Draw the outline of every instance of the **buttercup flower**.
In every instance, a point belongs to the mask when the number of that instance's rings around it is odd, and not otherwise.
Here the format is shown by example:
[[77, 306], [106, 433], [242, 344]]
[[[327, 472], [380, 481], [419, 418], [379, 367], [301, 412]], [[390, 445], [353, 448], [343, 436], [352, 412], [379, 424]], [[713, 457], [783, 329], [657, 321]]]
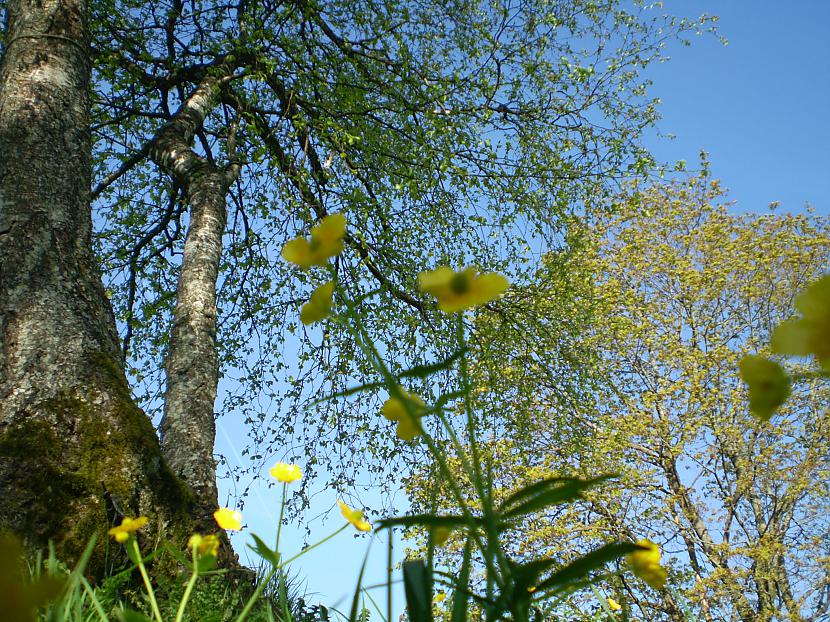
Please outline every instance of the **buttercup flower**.
[[311, 296], [309, 301], [302, 306], [300, 313], [300, 318], [304, 325], [308, 325], [323, 320], [330, 314], [332, 305], [332, 300], [334, 288], [334, 282], [330, 281], [315, 289]]
[[122, 543], [127, 541], [131, 534], [144, 527], [148, 523], [148, 518], [144, 516], [141, 516], [135, 519], [126, 517], [123, 519], [121, 525], [109, 529], [108, 534], [114, 538], [117, 542]]
[[280, 482], [285, 483], [290, 483], [302, 478], [302, 473], [299, 466], [294, 464], [290, 464], [282, 462], [277, 462], [269, 471], [270, 475]]
[[475, 306], [484, 304], [494, 299], [507, 289], [509, 283], [505, 277], [497, 273], [490, 273], [478, 274], [475, 268], [469, 267], [460, 272], [455, 272], [449, 267], [443, 266], [431, 271], [421, 272], [418, 277], [418, 285], [420, 290], [436, 297], [440, 309], [447, 313], [454, 313]]
[[341, 501], [337, 500], [340, 510], [345, 519], [354, 526], [357, 530], [366, 532], [371, 531], [372, 527], [364, 518], [363, 512], [359, 510], [354, 510]]
[[747, 385], [750, 412], [762, 420], [769, 420], [776, 409], [784, 403], [791, 391], [791, 378], [780, 365], [763, 357], [755, 355], [747, 355], [739, 363], [740, 376]]
[[626, 557], [626, 561], [634, 573], [652, 587], [656, 589], [662, 588], [665, 584], [667, 579], [667, 571], [659, 564], [661, 555], [658, 546], [654, 543], [647, 539], [642, 539], [636, 542], [638, 549], [630, 553]]
[[417, 395], [401, 389], [400, 390], [404, 398], [409, 404], [414, 416], [409, 414], [403, 401], [394, 397], [390, 397], [383, 405], [381, 409], [381, 414], [387, 419], [398, 423], [396, 431], [398, 437], [409, 442], [423, 431], [420, 424], [420, 419], [424, 414], [426, 410], [426, 405], [422, 399]]
[[772, 335], [771, 346], [773, 351], [780, 354], [802, 356], [813, 354], [825, 370], [830, 370], [830, 275], [826, 275], [811, 285], [794, 300], [795, 308], [803, 315], [800, 319], [784, 322], [775, 329]]
[[188, 548], [196, 550], [197, 556], [205, 556], [209, 555], [214, 557], [218, 557], [218, 552], [220, 541], [216, 535], [207, 535], [203, 536], [199, 534], [193, 534], [188, 541]]
[[447, 541], [452, 533], [452, 529], [448, 527], [439, 526], [432, 529], [432, 536], [433, 542], [436, 547], [440, 547], [444, 545]]
[[299, 266], [304, 270], [314, 265], [325, 266], [329, 258], [339, 254], [344, 248], [343, 238], [345, 234], [346, 220], [344, 214], [333, 214], [323, 218], [320, 222], [311, 229], [310, 239], [300, 236], [286, 243], [282, 251], [282, 257], [286, 260]]
[[226, 530], [237, 531], [242, 529], [242, 514], [238, 511], [227, 508], [219, 508], [214, 513], [214, 517], [219, 527]]
[[607, 603], [609, 607], [612, 611], [618, 611], [622, 609], [621, 605], [616, 601], [612, 598], [608, 597], [607, 599]]

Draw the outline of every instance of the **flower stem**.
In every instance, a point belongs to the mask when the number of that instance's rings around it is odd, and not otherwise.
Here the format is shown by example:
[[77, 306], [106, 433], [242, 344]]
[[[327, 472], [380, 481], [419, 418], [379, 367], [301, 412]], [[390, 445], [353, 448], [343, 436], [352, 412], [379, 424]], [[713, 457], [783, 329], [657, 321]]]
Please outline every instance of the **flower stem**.
[[292, 557], [274, 566], [265, 578], [259, 582], [255, 590], [240, 613], [235, 622], [243, 622], [260, 596], [265, 587], [279, 570], [291, 562], [331, 539], [349, 526], [349, 522], [330, 535], [314, 544], [304, 549]]
[[286, 497], [287, 483], [283, 482], [282, 498], [277, 533], [276, 537], [275, 550], [278, 556], [279, 554], [279, 547], [281, 531], [283, 521]]
[[163, 622], [158, 606], [156, 598], [148, 575], [146, 571], [138, 545], [137, 541], [133, 538], [131, 538], [131, 543], [136, 554], [137, 564], [147, 591], [153, 613], [157, 621], [158, 622]]
[[178, 608], [175, 620], [175, 622], [181, 622], [188, 602], [198, 577], [197, 547], [193, 547], [192, 551], [193, 563], [193, 573], [187, 585], [181, 601]]

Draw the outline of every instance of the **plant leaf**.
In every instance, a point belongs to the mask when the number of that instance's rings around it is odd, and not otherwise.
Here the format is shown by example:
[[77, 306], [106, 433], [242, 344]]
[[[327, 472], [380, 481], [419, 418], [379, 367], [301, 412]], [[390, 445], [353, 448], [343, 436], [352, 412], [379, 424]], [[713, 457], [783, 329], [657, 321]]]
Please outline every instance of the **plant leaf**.
[[500, 510], [505, 517], [512, 518], [534, 512], [550, 506], [574, 500], [580, 496], [582, 492], [591, 488], [613, 477], [612, 474], [586, 480], [571, 478], [552, 478], [546, 479], [521, 489], [506, 499]]
[[269, 562], [274, 567], [279, 566], [280, 562], [280, 558], [279, 553], [269, 548], [257, 535], [252, 533], [251, 535], [255, 542], [256, 546], [252, 546], [248, 543], [248, 547], [255, 552], [262, 558]]
[[403, 576], [408, 618], [410, 622], [432, 622], [432, 580], [431, 573], [424, 560], [411, 560], [403, 563]]
[[467, 590], [469, 582], [472, 548], [472, 539], [468, 538], [465, 546], [462, 564], [455, 586], [452, 603], [452, 613], [450, 622], [467, 622], [468, 595]]
[[602, 567], [608, 562], [619, 558], [637, 549], [636, 544], [629, 542], [617, 542], [607, 544], [568, 564], [554, 573], [536, 586], [537, 591], [547, 590], [551, 588], [557, 588], [553, 591], [559, 591], [582, 579], [586, 578], [592, 571]]

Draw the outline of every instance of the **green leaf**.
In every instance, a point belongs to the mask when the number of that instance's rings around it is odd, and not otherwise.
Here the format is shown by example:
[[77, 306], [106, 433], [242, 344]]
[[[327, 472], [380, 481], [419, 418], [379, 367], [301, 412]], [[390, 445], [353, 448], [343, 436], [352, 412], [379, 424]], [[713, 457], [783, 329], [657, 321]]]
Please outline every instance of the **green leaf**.
[[309, 404], [309, 408], [319, 404], [350, 396], [359, 393], [383, 388], [387, 385], [383, 382], [373, 382], [349, 388], [339, 392], [334, 393], [313, 401]]
[[129, 558], [132, 563], [138, 566], [143, 562], [143, 559], [137, 545], [137, 542], [134, 537], [130, 535], [128, 540], [124, 543], [124, 547]]
[[279, 566], [280, 562], [280, 556], [278, 552], [269, 548], [257, 535], [252, 533], [251, 535], [255, 542], [256, 546], [252, 546], [248, 543], [248, 547], [255, 552], [262, 558], [269, 562], [274, 567]]
[[500, 509], [505, 517], [513, 518], [537, 511], [553, 505], [564, 503], [579, 498], [582, 492], [614, 477], [613, 475], [607, 475], [587, 480], [572, 478], [549, 478], [525, 487], [513, 494], [504, 501]]
[[403, 563], [403, 577], [408, 616], [409, 622], [432, 622], [432, 578], [431, 573], [424, 560], [411, 560]]
[[544, 591], [553, 588], [556, 593], [585, 578], [593, 571], [603, 566], [610, 561], [617, 559], [637, 549], [635, 543], [625, 542], [623, 543], [609, 543], [568, 564], [554, 573], [536, 586], [536, 591]]
[[435, 373], [449, 368], [456, 361], [464, 355], [469, 350], [466, 348], [461, 348], [443, 361], [435, 363], [415, 366], [399, 374], [399, 378], [411, 378], [409, 377], [425, 378]]
[[212, 555], [202, 555], [197, 558], [196, 566], [198, 573], [202, 574], [211, 570], [216, 567], [217, 562], [217, 558]]
[[[428, 514], [418, 514], [406, 516], [389, 518], [378, 521], [376, 529], [382, 529], [395, 527], [399, 526], [404, 527], [422, 526], [433, 527], [442, 527], [453, 528], [461, 526], [465, 526], [469, 524], [466, 518], [459, 516], [439, 516]], [[484, 519], [474, 517], [473, 520], [474, 525], [481, 526], [485, 524]]]
[[132, 610], [126, 609], [117, 613], [117, 615], [121, 622], [150, 622], [150, 619], [142, 613]]
[[455, 584], [452, 602], [452, 613], [450, 622], [467, 622], [467, 613], [469, 596], [468, 589], [471, 561], [472, 547], [472, 539], [468, 538], [465, 546], [463, 559], [461, 569]]
[[359, 607], [360, 595], [362, 592], [362, 580], [368, 558], [369, 551], [368, 548], [360, 568], [356, 587], [348, 620], [351, 622], [359, 622], [360, 612]]

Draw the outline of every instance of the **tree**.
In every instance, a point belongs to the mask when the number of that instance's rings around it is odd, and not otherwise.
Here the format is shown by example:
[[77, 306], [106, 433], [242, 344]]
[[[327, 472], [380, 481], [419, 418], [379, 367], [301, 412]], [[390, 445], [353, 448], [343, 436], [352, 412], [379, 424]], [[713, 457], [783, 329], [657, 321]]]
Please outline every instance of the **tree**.
[[[4, 219], [48, 203], [20, 199], [12, 186], [33, 160], [56, 159], [37, 187], [66, 188], [73, 218], [40, 223], [42, 235], [66, 234], [84, 269], [66, 269], [41, 287], [98, 302], [96, 310], [75, 309], [76, 322], [106, 325], [95, 344], [59, 348], [71, 338], [56, 331], [48, 343], [63, 352], [60, 366], [67, 379], [50, 384], [56, 390], [86, 390], [90, 385], [75, 364], [91, 350], [104, 352], [110, 376], [122, 378], [122, 355], [148, 409], [162, 409], [162, 461], [151, 449], [148, 459], [166, 474], [166, 463], [188, 489], [186, 506], [196, 528], [207, 530], [215, 503], [214, 406], [219, 375], [238, 373], [243, 389], [225, 402], [251, 424], [256, 442], [287, 443], [294, 425], [283, 411], [274, 423], [256, 406], [261, 398], [288, 399], [296, 413], [310, 389], [303, 380], [313, 373], [315, 395], [367, 372], [341, 333], [325, 334], [328, 355], [301, 338], [302, 377], [280, 393], [271, 387], [287, 362], [271, 358], [297, 329], [295, 309], [318, 272], [297, 277], [278, 258], [283, 241], [331, 212], [347, 213], [349, 254], [335, 266], [338, 277], [364, 290], [381, 288], [379, 302], [365, 304], [372, 328], [391, 345], [418, 345], [413, 326], [432, 315], [425, 302], [410, 292], [421, 264], [477, 261], [483, 267], [507, 266], [520, 256], [523, 242], [511, 235], [494, 244], [492, 238], [525, 223], [543, 240], [575, 202], [606, 190], [608, 183], [650, 162], [636, 140], [656, 114], [637, 72], [659, 56], [663, 41], [701, 24], [659, 16], [636, 4], [630, 13], [614, 3], [431, 4], [331, 2], [152, 3], [103, 0], [87, 5], [59, 1], [56, 11], [75, 16], [71, 33], [60, 22], [37, 31], [34, 8], [15, 2], [7, 3], [3, 72], [14, 73], [17, 63], [52, 62], [75, 77], [64, 89], [75, 113], [64, 118], [40, 114], [78, 137], [71, 150], [47, 142], [26, 157], [8, 157], [3, 192], [15, 208], [4, 208]], [[356, 424], [338, 412], [304, 415], [311, 459], [324, 458], [327, 444], [362, 438], [374, 453], [394, 451], [367, 435], [344, 434], [343, 428], [371, 430], [378, 420], [350, 404]], [[114, 488], [106, 474], [127, 468], [110, 442], [98, 440], [92, 444], [114, 459], [111, 469], [82, 472], [84, 498], [92, 499], [92, 485], [116, 492], [128, 510], [171, 514], [129, 482]], [[25, 395], [21, 388], [52, 375], [29, 373], [10, 328], [15, 304], [4, 302], [2, 366], [21, 365], [2, 381], [4, 395]], [[36, 268], [17, 270], [24, 238], [13, 230], [3, 236], [6, 269], [16, 272], [7, 295], [34, 299], [23, 285], [36, 281]], [[90, 252], [89, 200], [95, 206], [96, 248], [103, 261], [105, 281], [124, 333], [119, 345]], [[50, 468], [61, 483], [64, 444], [87, 446], [87, 425], [55, 432]], [[133, 406], [121, 379], [119, 395], [138, 425], [130, 427], [123, 414], [113, 414], [113, 425], [156, 447], [148, 422]], [[35, 473], [42, 458], [33, 433], [11, 433], [5, 456], [28, 455]], [[24, 501], [41, 488], [9, 467], [3, 489]], [[7, 402], [2, 421], [21, 426], [30, 404], [44, 401], [33, 397]], [[4, 82], [0, 96], [2, 110], [28, 109], [17, 83]], [[69, 538], [71, 517], [63, 515], [37, 532], [35, 544], [49, 537]], [[22, 131], [21, 119], [10, 112], [2, 153], [14, 155]], [[31, 505], [31, 518], [2, 520], [19, 532], [44, 511]], [[90, 506], [88, 523], [103, 522], [102, 501]], [[87, 119], [88, 60], [91, 64], [91, 123]], [[60, 498], [75, 499], [75, 489], [67, 482]], [[41, 249], [68, 258], [61, 246]], [[45, 303], [54, 314], [62, 307], [52, 300]], [[81, 274], [86, 285], [68, 287]], [[30, 65], [29, 81], [42, 75]]]
[[[512, 295], [526, 295], [564, 315], [549, 317], [564, 338], [551, 357], [545, 341], [501, 339], [510, 326], [498, 313], [479, 318], [480, 381], [486, 410], [498, 408], [500, 387], [509, 387], [506, 416], [515, 423], [498, 427], [488, 451], [503, 495], [542, 476], [618, 474], [617, 480], [586, 496], [585, 503], [528, 520], [524, 538], [515, 543], [516, 558], [546, 552], [566, 560], [609, 537], [656, 540], [673, 560], [669, 588], [655, 592], [623, 575], [607, 584], [615, 597], [643, 619], [685, 620], [684, 606], [702, 620], [816, 620], [826, 613], [829, 572], [827, 564], [829, 463], [826, 389], [817, 381], [807, 383], [769, 424], [750, 416], [745, 388], [738, 376], [738, 362], [744, 354], [764, 351], [773, 327], [792, 314], [793, 297], [826, 268], [830, 245], [830, 221], [812, 215], [732, 215], [720, 204], [722, 189], [705, 171], [695, 178], [643, 188], [635, 186], [618, 199], [613, 212], [574, 229], [584, 242], [571, 253], [547, 256], [536, 287]], [[581, 364], [582, 403], [562, 399], [573, 373], [550, 385], [550, 369], [561, 369], [564, 354]], [[588, 594], [581, 606], [599, 608], [594, 595]], [[551, 269], [560, 275], [567, 266], [567, 278], [549, 279]], [[582, 329], [576, 333], [563, 330], [575, 324]], [[416, 479], [410, 488], [415, 491], [424, 481]]]
[[[132, 401], [122, 367], [115, 322], [100, 279], [98, 265], [92, 253], [89, 193], [91, 168], [87, 92], [89, 80], [83, 3], [71, 1], [54, 4], [9, 3], [8, 27], [0, 74], [0, 297], [0, 488], [3, 492], [0, 525], [25, 536], [28, 544], [41, 546], [51, 537], [65, 556], [74, 559], [115, 510], [113, 498], [155, 514], [160, 523], [186, 525], [188, 493], [165, 465], [151, 423]], [[96, 556], [91, 566], [99, 572], [104, 558]]]

